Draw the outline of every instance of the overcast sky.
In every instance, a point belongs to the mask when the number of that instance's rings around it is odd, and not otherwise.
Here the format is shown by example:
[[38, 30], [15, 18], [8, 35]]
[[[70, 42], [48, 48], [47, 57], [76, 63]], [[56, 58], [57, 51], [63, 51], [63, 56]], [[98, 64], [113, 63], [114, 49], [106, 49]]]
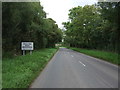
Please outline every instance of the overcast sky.
[[63, 22], [64, 22], [68, 21], [68, 17], [69, 9], [70, 9], [77, 6], [91, 5], [97, 2], [97, 0], [40, 0], [41, 4], [44, 8], [44, 10], [47, 14], [48, 12], [47, 17], [47, 18], [51, 18], [56, 21], [57, 25], [58, 23], [59, 28], [63, 28], [62, 23]]

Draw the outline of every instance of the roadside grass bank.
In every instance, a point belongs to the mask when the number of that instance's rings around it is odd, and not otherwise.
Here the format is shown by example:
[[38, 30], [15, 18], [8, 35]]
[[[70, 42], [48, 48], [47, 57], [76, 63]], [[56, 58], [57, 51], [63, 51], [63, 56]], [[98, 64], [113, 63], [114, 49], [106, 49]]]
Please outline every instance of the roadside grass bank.
[[79, 52], [82, 53], [89, 55], [94, 57], [99, 58], [101, 59], [109, 62], [117, 65], [120, 65], [120, 61], [118, 59], [118, 54], [116, 53], [108, 52], [96, 50], [90, 50], [79, 48], [74, 48], [70, 47], [68, 48]]
[[44, 68], [48, 62], [57, 51], [59, 49], [55, 48], [48, 48], [46, 49], [42, 49], [38, 51], [35, 51], [31, 54], [33, 55], [26, 54], [28, 55], [23, 56], [19, 56], [15, 58], [11, 59], [7, 58], [3, 59], [2, 64], [2, 88], [28, 88], [29, 86], [32, 82], [39, 74]]

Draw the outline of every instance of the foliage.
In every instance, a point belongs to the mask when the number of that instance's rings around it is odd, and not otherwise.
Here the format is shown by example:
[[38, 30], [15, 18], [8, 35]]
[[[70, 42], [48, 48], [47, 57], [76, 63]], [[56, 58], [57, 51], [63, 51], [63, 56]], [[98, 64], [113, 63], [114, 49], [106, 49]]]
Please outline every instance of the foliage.
[[3, 55], [10, 51], [13, 54], [19, 54], [20, 52], [20, 48], [21, 42], [26, 41], [30, 41], [34, 42], [35, 47], [35, 51], [36, 50], [43, 48], [50, 47], [54, 47], [56, 42], [60, 42], [62, 36], [61, 31], [58, 27], [54, 20], [46, 18], [46, 14], [43, 8], [40, 4], [40, 2], [3, 2], [2, 11], [3, 16], [2, 19], [3, 19], [2, 26], [3, 32], [2, 30], [3, 36], [2, 34], [3, 38], [2, 37], [3, 41]]
[[111, 51], [118, 52], [119, 42], [119, 29], [120, 31], [118, 20], [119, 22], [120, 15], [119, 17], [120, 7], [120, 3], [114, 2], [100, 2], [94, 5], [87, 5], [83, 7], [80, 6], [76, 7], [73, 8], [69, 10], [69, 17], [70, 21], [68, 22], [63, 22], [63, 24], [66, 29], [65, 34], [66, 34], [65, 41], [67, 44], [68, 42], [70, 46], [75, 47], [85, 48], [98, 49]]
[[56, 51], [58, 49], [52, 48], [48, 48], [50, 49], [42, 49], [39, 51], [32, 52], [34, 53], [31, 55], [28, 54], [24, 56], [20, 56], [13, 59], [8, 59], [7, 57], [4, 61], [3, 59], [2, 66], [3, 64], [2, 69], [2, 84], [3, 88], [28, 88], [30, 84], [42, 70], [45, 66], [49, 60], [53, 55]]
[[47, 28], [48, 26], [47, 31], [48, 31], [47, 34], [48, 32], [47, 39], [48, 37], [48, 42], [47, 47], [55, 47], [55, 43], [60, 42], [61, 42], [62, 38], [62, 32], [60, 28], [58, 28], [58, 26], [54, 20], [50, 18], [49, 18], [47, 19], [46, 20], [46, 24], [48, 25]]

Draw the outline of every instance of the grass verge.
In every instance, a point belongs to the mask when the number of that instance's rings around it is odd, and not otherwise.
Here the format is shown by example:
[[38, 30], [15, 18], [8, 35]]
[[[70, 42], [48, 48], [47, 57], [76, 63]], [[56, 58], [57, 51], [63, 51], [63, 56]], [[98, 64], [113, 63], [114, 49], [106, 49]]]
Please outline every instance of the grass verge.
[[118, 54], [116, 53], [108, 52], [96, 50], [90, 50], [78, 48], [74, 48], [70, 47], [68, 48], [79, 52], [82, 53], [89, 55], [94, 57], [99, 58], [101, 59], [109, 62], [117, 65], [120, 65], [120, 61], [118, 59]]
[[28, 88], [31, 83], [38, 75], [43, 69], [46, 65], [50, 59], [55, 53], [58, 50], [55, 48], [50, 48], [48, 49], [42, 49], [38, 51], [34, 51], [32, 55], [30, 55], [28, 54], [24, 56], [20, 56], [13, 59], [3, 59], [2, 66], [2, 80], [3, 80], [2, 84], [2, 88]]

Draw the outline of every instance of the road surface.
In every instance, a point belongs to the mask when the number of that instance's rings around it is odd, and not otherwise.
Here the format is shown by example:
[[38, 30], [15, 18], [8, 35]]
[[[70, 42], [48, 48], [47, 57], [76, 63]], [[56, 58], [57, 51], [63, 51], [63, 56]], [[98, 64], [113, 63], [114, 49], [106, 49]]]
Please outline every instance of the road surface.
[[64, 48], [60, 48], [57, 53], [56, 53], [52, 59], [41, 73], [34, 81], [31, 85], [30, 88], [118, 88], [118, 66], [111, 64], [102, 60], [97, 59], [87, 55], [80, 53], [77, 52], [69, 49]]

